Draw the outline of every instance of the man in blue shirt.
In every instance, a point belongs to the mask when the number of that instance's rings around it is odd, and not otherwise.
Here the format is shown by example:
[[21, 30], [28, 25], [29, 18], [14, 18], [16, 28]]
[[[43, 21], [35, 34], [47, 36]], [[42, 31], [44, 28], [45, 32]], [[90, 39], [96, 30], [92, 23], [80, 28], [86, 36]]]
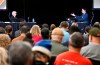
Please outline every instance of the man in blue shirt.
[[73, 13], [71, 15], [75, 17], [77, 20], [77, 22], [86, 22], [88, 25], [88, 15], [86, 11], [86, 9], [82, 8], [82, 15], [80, 16], [78, 16]]

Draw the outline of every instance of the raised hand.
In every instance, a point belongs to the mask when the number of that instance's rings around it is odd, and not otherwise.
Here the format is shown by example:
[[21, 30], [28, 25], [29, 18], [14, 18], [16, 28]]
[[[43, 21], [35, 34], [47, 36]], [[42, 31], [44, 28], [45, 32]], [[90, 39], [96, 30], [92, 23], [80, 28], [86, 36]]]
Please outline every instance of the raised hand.
[[71, 13], [72, 16], [77, 16], [73, 13]]

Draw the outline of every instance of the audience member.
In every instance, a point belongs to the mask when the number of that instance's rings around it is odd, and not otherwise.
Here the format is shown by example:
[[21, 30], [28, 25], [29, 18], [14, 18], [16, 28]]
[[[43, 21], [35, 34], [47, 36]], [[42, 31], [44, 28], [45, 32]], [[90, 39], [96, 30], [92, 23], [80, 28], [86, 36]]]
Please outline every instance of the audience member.
[[41, 33], [43, 40], [42, 40], [38, 42], [36, 43], [38, 44], [34, 44], [36, 45], [32, 48], [33, 54], [34, 52], [36, 62], [35, 65], [44, 65], [48, 64], [48, 62], [51, 56], [51, 46], [52, 48], [51, 41], [49, 39], [49, 29], [47, 28], [43, 28], [41, 31]]
[[49, 30], [49, 25], [45, 23], [45, 24], [42, 25], [42, 28], [48, 28]]
[[51, 24], [50, 29], [51, 32], [55, 27], [56, 29], [56, 25], [55, 24]]
[[33, 56], [31, 48], [32, 48], [30, 44], [31, 43], [21, 41], [19, 42], [14, 42], [10, 47], [8, 51], [8, 53], [9, 59], [8, 57], [10, 65], [33, 65], [33, 62], [34, 58], [33, 57], [35, 56]]
[[[27, 23], [25, 22], [19, 22], [19, 29], [23, 26], [27, 26]], [[20, 30], [16, 30], [18, 31], [15, 31], [15, 37], [16, 37], [20, 36]]]
[[13, 33], [13, 27], [10, 25], [6, 25], [5, 29], [7, 34], [8, 34], [11, 39], [11, 41], [14, 37], [12, 33]]
[[78, 27], [78, 26], [77, 22], [74, 22], [70, 25], [72, 26], [74, 26]]
[[18, 41], [23, 41], [25, 39], [26, 35], [29, 31], [30, 30], [28, 26], [22, 26], [20, 29], [20, 36], [17, 37], [12, 40], [12, 43]]
[[98, 28], [94, 27], [90, 29], [89, 34], [89, 45], [86, 46], [81, 49], [81, 54], [86, 57], [90, 59], [100, 61], [100, 51], [99, 53], [100, 49], [100, 28]]
[[75, 32], [80, 32], [80, 29], [76, 26], [74, 25], [70, 27], [69, 30], [70, 35]]
[[0, 34], [0, 47], [2, 47], [7, 48], [7, 47], [11, 42], [11, 38], [6, 34]]
[[100, 28], [100, 23], [99, 22], [95, 22], [93, 26], [94, 27]]
[[26, 33], [26, 36], [23, 41], [27, 41], [28, 42], [33, 46], [34, 46], [34, 41], [32, 39], [32, 34], [30, 33]]
[[61, 43], [65, 46], [67, 46], [68, 45], [68, 41], [70, 36], [68, 32], [69, 23], [67, 21], [63, 21], [60, 23], [60, 27], [63, 32], [64, 35]]
[[56, 26], [55, 24], [51, 24], [50, 27], [50, 40], [51, 38], [51, 34], [53, 29], [57, 27]]
[[84, 44], [84, 39], [81, 33], [77, 32], [73, 32], [75, 33], [71, 34], [69, 41], [69, 51], [59, 54], [56, 59], [54, 63], [54, 65], [92, 65], [91, 61], [88, 59], [84, 57], [80, 54], [80, 51], [82, 47]]
[[33, 25], [31, 29], [30, 28], [30, 32], [32, 35], [32, 40], [34, 41], [34, 45], [35, 44], [41, 40], [42, 40], [41, 31], [39, 25]]
[[0, 47], [0, 65], [8, 65], [8, 60], [7, 62], [8, 58], [8, 55], [6, 50], [2, 47]]
[[2, 27], [0, 27], [0, 34], [6, 34], [6, 30]]
[[85, 43], [84, 47], [85, 46], [89, 44], [89, 34], [90, 26], [86, 26], [85, 29], [85, 33], [83, 34], [85, 42]]
[[64, 35], [61, 29], [62, 28], [55, 28], [52, 32], [51, 38], [52, 42], [52, 49], [51, 50], [52, 56], [57, 56], [59, 54], [68, 50], [67, 47], [63, 46], [61, 43]]

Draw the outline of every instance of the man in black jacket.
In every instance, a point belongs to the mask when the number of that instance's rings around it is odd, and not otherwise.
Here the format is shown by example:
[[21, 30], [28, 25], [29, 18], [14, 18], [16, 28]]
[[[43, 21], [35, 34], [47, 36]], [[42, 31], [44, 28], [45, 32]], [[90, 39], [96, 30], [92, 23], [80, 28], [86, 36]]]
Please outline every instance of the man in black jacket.
[[17, 17], [15, 16], [17, 16], [17, 12], [16, 11], [12, 11], [12, 15], [10, 16], [9, 17], [10, 21], [13, 22], [18, 22], [19, 21]]

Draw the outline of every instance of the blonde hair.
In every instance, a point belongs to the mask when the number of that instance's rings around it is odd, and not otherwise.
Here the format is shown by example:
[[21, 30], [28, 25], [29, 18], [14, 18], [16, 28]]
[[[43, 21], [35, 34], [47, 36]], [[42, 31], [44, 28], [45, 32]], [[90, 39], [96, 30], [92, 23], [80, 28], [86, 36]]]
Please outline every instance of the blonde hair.
[[7, 59], [8, 57], [7, 52], [4, 48], [0, 47], [0, 65], [7, 65]]
[[9, 36], [10, 35], [4, 34], [0, 34], [0, 47], [4, 47], [5, 48], [10, 44], [11, 40]]
[[31, 34], [33, 35], [37, 35], [41, 34], [40, 27], [37, 25], [33, 25], [30, 31]]

